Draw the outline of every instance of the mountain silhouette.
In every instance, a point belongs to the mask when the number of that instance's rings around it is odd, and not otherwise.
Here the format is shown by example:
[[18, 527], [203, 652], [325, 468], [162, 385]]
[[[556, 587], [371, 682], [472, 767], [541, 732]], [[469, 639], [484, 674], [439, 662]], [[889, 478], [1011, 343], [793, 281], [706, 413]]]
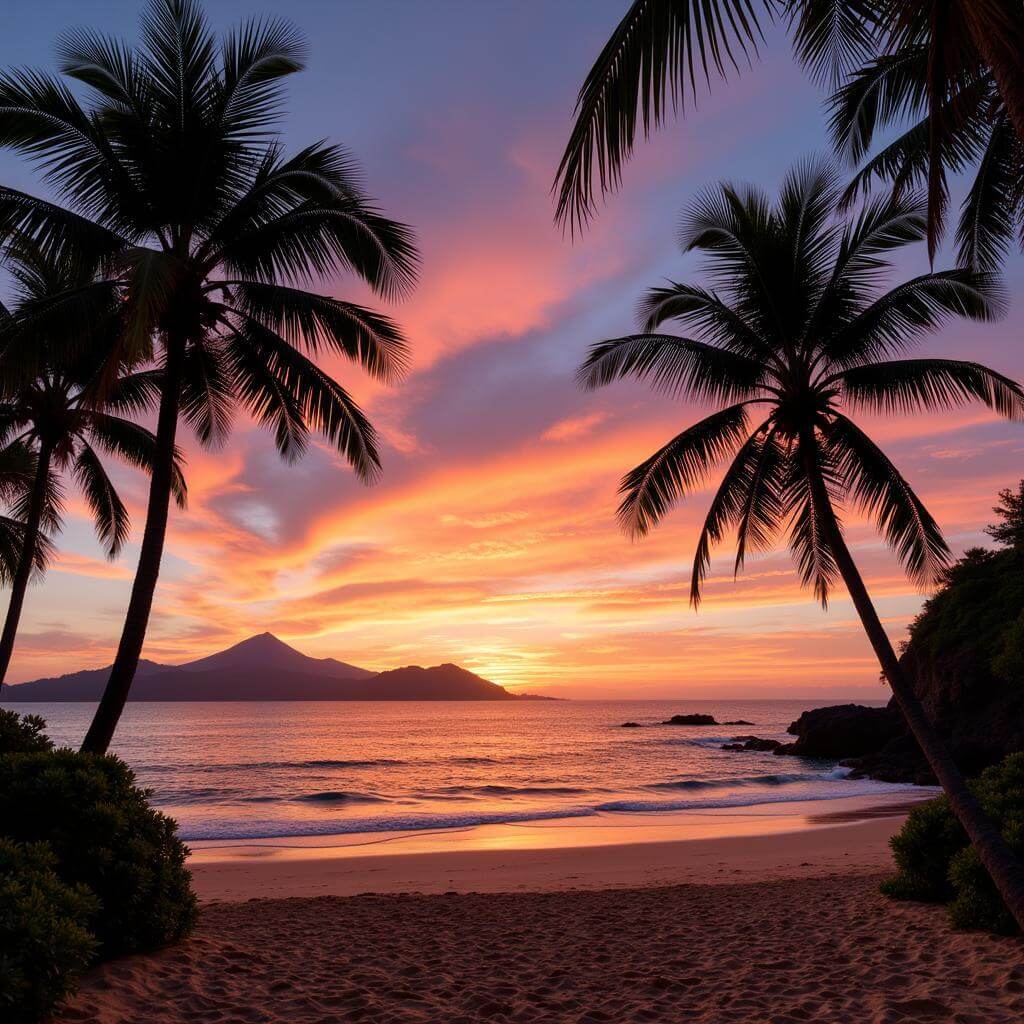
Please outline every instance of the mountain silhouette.
[[337, 678], [366, 679], [374, 676], [373, 672], [330, 658], [318, 659], [307, 656], [285, 643], [269, 632], [264, 632], [242, 641], [222, 651], [178, 667], [189, 672], [277, 671], [326, 676]]
[[[504, 700], [547, 699], [514, 694], [495, 684], [451, 663], [430, 667], [411, 666], [377, 673], [331, 658], [316, 659], [303, 654], [266, 631], [209, 656], [174, 667], [142, 659], [129, 698], [134, 701], [403, 700]], [[4, 687], [0, 694], [1, 702], [42, 701], [98, 701], [109, 676], [109, 667], [84, 671]]]

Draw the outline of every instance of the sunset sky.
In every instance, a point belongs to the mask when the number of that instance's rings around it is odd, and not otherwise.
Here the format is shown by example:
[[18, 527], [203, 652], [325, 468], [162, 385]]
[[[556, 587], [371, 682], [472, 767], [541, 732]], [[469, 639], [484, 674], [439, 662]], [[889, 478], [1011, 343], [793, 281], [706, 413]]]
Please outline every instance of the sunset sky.
[[[325, 364], [358, 396], [384, 436], [384, 478], [368, 490], [323, 446], [290, 467], [277, 457], [271, 439], [242, 418], [224, 450], [203, 452], [185, 432], [191, 507], [174, 514], [145, 656], [167, 662], [190, 660], [267, 629], [313, 656], [332, 655], [373, 669], [450, 660], [516, 689], [580, 697], [885, 696], [871, 652], [842, 592], [825, 614], [799, 584], [785, 551], [754, 559], [735, 583], [729, 547], [715, 561], [700, 614], [686, 604], [691, 556], [708, 493], [697, 494], [647, 540], [633, 544], [613, 522], [618, 478], [702, 412], [626, 383], [592, 395], [575, 389], [572, 372], [590, 342], [630, 332], [639, 294], [665, 278], [695, 280], [697, 265], [672, 245], [677, 214], [699, 188], [723, 177], [752, 180], [772, 191], [796, 157], [826, 148], [821, 96], [794, 65], [783, 37], [769, 38], [763, 62], [642, 147], [593, 227], [573, 242], [553, 226], [549, 191], [580, 82], [626, 5], [625, 0], [344, 0], [295, 0], [279, 5], [311, 41], [308, 70], [290, 81], [286, 138], [296, 147], [323, 137], [347, 145], [364, 165], [368, 187], [390, 215], [416, 226], [424, 267], [416, 293], [386, 309], [404, 325], [413, 350], [412, 370], [404, 383], [386, 390], [343, 362]], [[949, 416], [871, 421], [868, 425], [923, 496], [956, 552], [981, 542], [996, 491], [1024, 476], [1024, 430], [970, 406]], [[28, 598], [10, 679], [16, 681], [110, 663], [138, 551], [134, 542], [117, 563], [104, 562], [78, 498], [72, 497], [58, 564]], [[82, 24], [134, 37], [138, 0], [52, 0], [44, 6], [20, 2], [0, 38], [0, 64], [52, 67], [54, 39], [63, 27]], [[1023, 375], [1024, 259], [1010, 265], [1011, 317], [998, 325], [957, 325], [927, 344], [933, 355], [968, 355], [1015, 377]], [[850, 540], [893, 638], [899, 640], [922, 600], [866, 524], [851, 523]], [[259, 0], [210, 0], [205, 7], [218, 28], [273, 7]], [[35, 171], [17, 157], [0, 153], [0, 181], [39, 192]], [[118, 468], [138, 540], [146, 490], [141, 476]], [[341, 278], [324, 286], [338, 296], [376, 303], [356, 281]], [[906, 269], [926, 266], [923, 248]]]

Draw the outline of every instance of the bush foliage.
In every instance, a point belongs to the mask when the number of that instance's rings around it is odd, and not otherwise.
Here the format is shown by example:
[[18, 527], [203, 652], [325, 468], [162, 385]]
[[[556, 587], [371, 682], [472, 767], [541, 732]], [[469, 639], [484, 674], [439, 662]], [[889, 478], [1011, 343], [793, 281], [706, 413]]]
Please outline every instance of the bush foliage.
[[155, 948], [186, 935], [194, 922], [196, 906], [185, 864], [186, 848], [177, 837], [175, 821], [148, 806], [148, 793], [136, 786], [132, 771], [116, 757], [81, 754], [69, 749], [0, 755], [0, 835], [18, 842], [46, 841], [56, 856], [56, 869], [65, 883], [86, 885], [101, 904], [92, 924], [104, 956]]
[[0, 709], [0, 755], [10, 753], [30, 753], [51, 750], [54, 745], [44, 732], [46, 725], [44, 718], [34, 715], [20, 715], [10, 710]]
[[0, 1019], [9, 1024], [33, 1024], [48, 1017], [73, 990], [78, 977], [96, 952], [97, 943], [89, 928], [90, 920], [98, 911], [98, 900], [83, 886], [68, 886], [56, 874], [56, 857], [46, 843], [18, 844], [0, 838]]
[[[899, 873], [882, 884], [882, 892], [895, 898], [948, 903], [951, 920], [958, 927], [1010, 934], [1017, 930], [1015, 923], [951, 809], [945, 796], [914, 807], [900, 832], [890, 841]], [[972, 785], [975, 794], [1016, 853], [1024, 857], [1024, 753], [1017, 753], [985, 771]]]

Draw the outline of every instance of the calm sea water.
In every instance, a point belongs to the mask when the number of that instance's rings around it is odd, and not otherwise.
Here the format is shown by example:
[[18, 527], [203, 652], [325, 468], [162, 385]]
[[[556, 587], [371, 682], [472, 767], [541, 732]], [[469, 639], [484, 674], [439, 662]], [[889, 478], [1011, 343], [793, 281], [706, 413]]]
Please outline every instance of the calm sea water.
[[[844, 779], [845, 771], [830, 763], [720, 750], [720, 745], [739, 732], [784, 739], [786, 726], [810, 705], [804, 701], [570, 701], [507, 703], [130, 703], [122, 720], [113, 749], [133, 766], [141, 783], [153, 789], [156, 804], [179, 821], [183, 839], [324, 835], [443, 827], [637, 811], [651, 812], [888, 793], [908, 787]], [[76, 745], [83, 736], [94, 706], [78, 704], [18, 704], [16, 710], [44, 715], [56, 742]], [[719, 720], [746, 719], [752, 726], [676, 727], [653, 724], [678, 713], [709, 712]], [[628, 720], [651, 725], [640, 729], [620, 728]]]

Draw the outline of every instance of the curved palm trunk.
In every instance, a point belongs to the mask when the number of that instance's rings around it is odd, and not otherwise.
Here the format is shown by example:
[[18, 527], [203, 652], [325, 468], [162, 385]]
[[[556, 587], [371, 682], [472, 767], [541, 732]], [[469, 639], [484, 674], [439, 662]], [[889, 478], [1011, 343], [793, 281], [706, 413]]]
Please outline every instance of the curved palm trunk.
[[858, 569], [847, 546], [823, 481], [813, 460], [805, 454], [805, 467], [810, 479], [815, 509], [823, 535], [831, 549], [855, 607], [903, 716], [946, 795], [955, 814], [968, 835], [1003, 899], [1020, 927], [1024, 930], [1024, 865], [1014, 854], [969, 788], [965, 778], [953, 760], [946, 745], [928, 718], [901, 665], [874, 607]]
[[42, 445], [38, 453], [37, 470], [31, 494], [20, 557], [13, 581], [10, 601], [0, 640], [0, 686], [2, 686], [8, 671], [25, 596], [34, 566], [36, 550], [46, 497], [52, 451], [48, 445]]
[[967, 0], [963, 4], [964, 14], [972, 41], [991, 70], [999, 92], [1019, 139], [1024, 140], [1024, 26], [1019, 3], [1006, 0]]
[[103, 754], [107, 751], [127, 699], [142, 652], [163, 552], [172, 490], [175, 440], [180, 398], [184, 344], [169, 342], [159, 411], [146, 521], [137, 568], [119, 646], [104, 693], [82, 745], [82, 752]]

